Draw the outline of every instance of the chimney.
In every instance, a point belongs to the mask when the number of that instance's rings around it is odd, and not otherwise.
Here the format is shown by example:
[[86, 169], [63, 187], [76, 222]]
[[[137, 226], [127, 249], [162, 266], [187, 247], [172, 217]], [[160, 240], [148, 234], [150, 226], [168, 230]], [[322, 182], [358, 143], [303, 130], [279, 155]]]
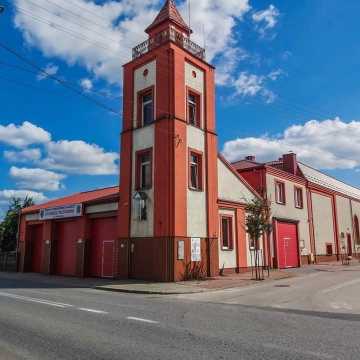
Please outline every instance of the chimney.
[[255, 162], [256, 161], [256, 157], [252, 155], [250, 156], [246, 156], [245, 159], [246, 160]]
[[294, 175], [298, 174], [297, 173], [297, 163], [296, 154], [294, 153], [283, 154], [283, 164], [284, 170]]

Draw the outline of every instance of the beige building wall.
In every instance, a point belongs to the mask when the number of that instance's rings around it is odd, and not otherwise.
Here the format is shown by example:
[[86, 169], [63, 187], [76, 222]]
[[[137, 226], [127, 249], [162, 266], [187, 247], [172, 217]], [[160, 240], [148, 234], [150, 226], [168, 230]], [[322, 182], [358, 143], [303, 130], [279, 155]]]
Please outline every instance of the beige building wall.
[[[187, 188], [187, 219], [188, 237], [207, 237], [207, 222], [206, 199], [206, 187], [205, 158], [205, 135], [203, 130], [189, 124], [187, 127], [187, 137], [188, 149], [193, 149], [203, 153], [203, 191], [194, 191]], [[202, 107], [201, 118], [201, 127], [204, 123], [204, 82], [204, 73], [200, 70], [189, 63], [185, 63], [185, 86], [191, 88], [201, 94]], [[184, 100], [187, 109], [187, 95]], [[187, 172], [189, 171], [189, 166], [187, 166]], [[187, 179], [189, 179], [189, 174], [187, 173]], [[193, 75], [195, 73], [195, 78]]]
[[[268, 174], [266, 176], [268, 197], [271, 201], [272, 214], [273, 218], [298, 221], [299, 242], [300, 242], [299, 247], [302, 255], [309, 255], [311, 252], [310, 238], [309, 223], [308, 208], [306, 194], [306, 187], [285, 179]], [[275, 181], [285, 182], [286, 203], [285, 205], [279, 204], [276, 201]], [[301, 188], [303, 193], [303, 208], [301, 209], [295, 207], [295, 188], [297, 187]], [[271, 241], [272, 249], [272, 253], [274, 256], [274, 251], [273, 246], [275, 242]], [[305, 247], [301, 248], [300, 244], [304, 244]], [[273, 240], [273, 232], [271, 236]]]
[[355, 249], [354, 246], [355, 245], [353, 236], [353, 232], [351, 202], [348, 198], [336, 195], [336, 209], [337, 213], [338, 231], [338, 235], [340, 242], [340, 246], [343, 242], [347, 247], [347, 234], [351, 234], [353, 249]]
[[[133, 119], [135, 127], [137, 124], [137, 96], [138, 92], [152, 86], [155, 86], [154, 97], [154, 106], [156, 103], [156, 61], [152, 61], [137, 69], [134, 74], [134, 119]], [[132, 206], [131, 227], [131, 237], [152, 237], [154, 232], [154, 188], [144, 191], [148, 195], [147, 206], [147, 220], [143, 221], [139, 221], [136, 217], [134, 206]], [[154, 130], [154, 124], [138, 129], [133, 132], [132, 171], [132, 195], [134, 196], [136, 189], [135, 187], [136, 183], [136, 152], [142, 150], [149, 148], [154, 148], [155, 139]], [[149, 70], [147, 76], [143, 75], [145, 69]], [[153, 155], [153, 177], [154, 175], [154, 153]], [[154, 107], [154, 114], [155, 112], [155, 105]]]
[[311, 194], [313, 211], [313, 218], [315, 238], [315, 243], [316, 255], [326, 255], [326, 244], [333, 244], [333, 252], [336, 253], [336, 242], [334, 234], [333, 208], [332, 203], [332, 198], [327, 196], [312, 192]]
[[[237, 261], [236, 256], [237, 250], [236, 231], [235, 233], [236, 216], [235, 211], [231, 210], [220, 209], [218, 213], [224, 215], [233, 217], [233, 240], [234, 245], [232, 250], [226, 250], [222, 249], [222, 245], [220, 240], [218, 243], [219, 243], [219, 267], [220, 269], [225, 268], [225, 269], [230, 268], [236, 268], [237, 266]], [[221, 234], [220, 223], [219, 221], [219, 234]]]

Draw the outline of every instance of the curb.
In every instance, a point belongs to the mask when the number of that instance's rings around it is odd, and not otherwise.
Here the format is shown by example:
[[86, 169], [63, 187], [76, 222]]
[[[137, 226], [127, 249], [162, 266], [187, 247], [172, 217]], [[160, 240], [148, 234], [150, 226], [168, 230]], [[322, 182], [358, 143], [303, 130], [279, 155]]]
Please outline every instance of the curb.
[[164, 295], [162, 296], [171, 295], [177, 295], [201, 293], [205, 291], [204, 290], [194, 291], [189, 292], [171, 291], [166, 291], [146, 290], [142, 290], [122, 289], [106, 288], [99, 286], [101, 287], [94, 287], [94, 289], [98, 290], [111, 292], [126, 293], [138, 294], [149, 295]]

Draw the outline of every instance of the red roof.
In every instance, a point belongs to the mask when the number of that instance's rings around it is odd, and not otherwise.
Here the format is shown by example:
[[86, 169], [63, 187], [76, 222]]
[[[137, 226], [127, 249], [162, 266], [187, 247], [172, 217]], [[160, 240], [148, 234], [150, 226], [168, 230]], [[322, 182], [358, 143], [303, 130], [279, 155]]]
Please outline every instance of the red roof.
[[166, 21], [171, 21], [175, 23], [179, 26], [186, 30], [186, 31], [191, 32], [191, 30], [187, 24], [185, 22], [182, 17], [177, 8], [174, 0], [166, 0], [166, 2], [161, 10], [151, 25], [145, 30], [148, 34], [152, 29]]
[[112, 187], [94, 190], [85, 192], [77, 193], [71, 195], [63, 198], [52, 200], [46, 203], [29, 207], [23, 210], [22, 213], [30, 213], [35, 212], [41, 209], [60, 206], [85, 203], [92, 202], [98, 200], [104, 200], [114, 198], [119, 195], [119, 188], [117, 185], [116, 187]]

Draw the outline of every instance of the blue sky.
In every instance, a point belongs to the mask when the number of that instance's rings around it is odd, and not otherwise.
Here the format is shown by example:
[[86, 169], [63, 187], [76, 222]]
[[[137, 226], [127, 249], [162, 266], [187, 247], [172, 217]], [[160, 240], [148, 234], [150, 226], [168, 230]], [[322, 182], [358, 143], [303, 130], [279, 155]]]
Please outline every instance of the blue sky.
[[[358, 44], [360, 3], [356, 0], [305, 0], [301, 1], [193, 0], [192, 5], [192, 26], [195, 31], [193, 39], [201, 45], [205, 43], [209, 60], [217, 66], [217, 119], [220, 149], [231, 161], [255, 153], [260, 160], [272, 160], [289, 151], [295, 151], [301, 160], [319, 168], [355, 186], [360, 186], [359, 174], [360, 164], [360, 129], [359, 74], [360, 50]], [[162, 4], [163, 0], [125, 0], [121, 1], [53, 0], [0, 0], [8, 8], [0, 17], [0, 44], [7, 46], [55, 76], [68, 82], [79, 91], [104, 105], [106, 109], [63, 87], [0, 47], [0, 206], [4, 207], [9, 197], [30, 192], [39, 201], [83, 190], [117, 184], [119, 137], [121, 127], [121, 65], [130, 59], [131, 48], [146, 38], [142, 29], [151, 22]], [[184, 2], [178, 1], [179, 8], [187, 20], [187, 8]]]

